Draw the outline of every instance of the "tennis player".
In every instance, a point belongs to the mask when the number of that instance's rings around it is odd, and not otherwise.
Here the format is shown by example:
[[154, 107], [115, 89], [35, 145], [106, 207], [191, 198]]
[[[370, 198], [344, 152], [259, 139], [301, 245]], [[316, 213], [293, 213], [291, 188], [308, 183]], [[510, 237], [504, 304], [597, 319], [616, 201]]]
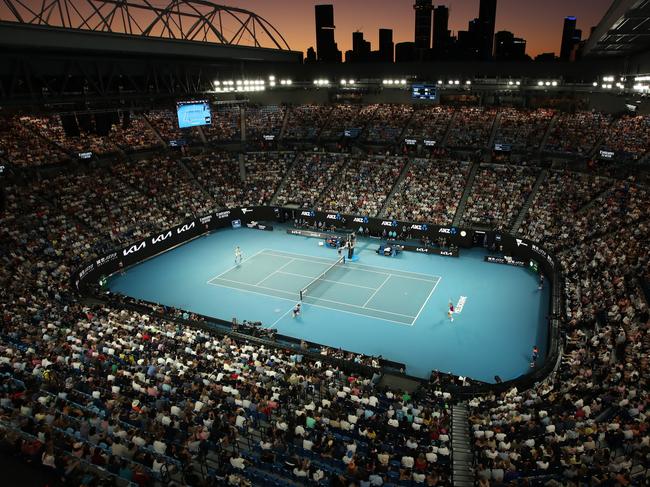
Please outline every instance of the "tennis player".
[[295, 318], [299, 316], [301, 312], [301, 304], [299, 303], [298, 302], [294, 308], [293, 307], [292, 313], [292, 317]]
[[454, 320], [453, 318], [454, 308], [453, 304], [450, 300], [449, 303], [448, 317], [452, 323]]
[[242, 252], [239, 246], [237, 246], [235, 250], [235, 264], [237, 265], [241, 264], [242, 260]]

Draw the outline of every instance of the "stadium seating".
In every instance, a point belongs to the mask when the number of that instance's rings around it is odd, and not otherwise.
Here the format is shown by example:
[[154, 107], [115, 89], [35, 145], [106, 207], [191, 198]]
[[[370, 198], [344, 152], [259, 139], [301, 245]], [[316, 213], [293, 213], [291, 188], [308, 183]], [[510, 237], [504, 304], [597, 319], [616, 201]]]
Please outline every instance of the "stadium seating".
[[[188, 132], [177, 130], [171, 110], [152, 110], [142, 117], [132, 113], [128, 128], [114, 124], [108, 137], [83, 132], [68, 138], [57, 115], [9, 115], [0, 117], [0, 157], [25, 172], [5, 184], [5, 208], [0, 214], [0, 377], [0, 428], [5, 451], [74, 485], [91, 484], [104, 477], [118, 485], [151, 485], [165, 478], [192, 485], [202, 470], [218, 485], [341, 485], [354, 480], [362, 485], [451, 485], [452, 433], [450, 407], [456, 402], [435, 383], [425, 384], [413, 394], [376, 387], [376, 359], [322, 349], [306, 350], [246, 341], [253, 338], [206, 327], [201, 318], [178, 310], [116, 298], [103, 303], [81, 300], [71, 287], [71, 274], [85, 262], [191, 217], [225, 207], [271, 203], [370, 215], [448, 225], [457, 217], [462, 225], [510, 229], [519, 215], [523, 220], [517, 234], [538, 242], [557, 254], [564, 280], [561, 294], [566, 307], [560, 363], [546, 380], [528, 389], [476, 396], [468, 402], [478, 485], [643, 485], [648, 476], [648, 364], [650, 348], [647, 290], [650, 279], [650, 196], [645, 178], [546, 166], [480, 164], [469, 188], [470, 163], [454, 155], [425, 158], [317, 152], [227, 152], [217, 144], [241, 140], [240, 108], [222, 106], [217, 124]], [[392, 143], [403, 130], [405, 137], [442, 139], [448, 131], [450, 149], [485, 148], [497, 111], [483, 108], [413, 107], [399, 105], [331, 106], [304, 105], [288, 108], [285, 140], [341, 139], [344, 129], [359, 128], [364, 142]], [[583, 157], [600, 145], [638, 162], [647, 155], [648, 116], [613, 117], [595, 112], [559, 113], [543, 150]], [[539, 147], [556, 111], [501, 109], [494, 139], [523, 152]], [[247, 108], [246, 134], [280, 133], [283, 107]], [[158, 137], [165, 142], [185, 137], [194, 151], [182, 154], [164, 149]], [[93, 150], [102, 160], [92, 164], [78, 164], [74, 152]], [[370, 372], [352, 372], [331, 360], [365, 364]], [[544, 168], [549, 174], [526, 208], [536, 178]], [[457, 215], [465, 189], [470, 193], [461, 215]]]

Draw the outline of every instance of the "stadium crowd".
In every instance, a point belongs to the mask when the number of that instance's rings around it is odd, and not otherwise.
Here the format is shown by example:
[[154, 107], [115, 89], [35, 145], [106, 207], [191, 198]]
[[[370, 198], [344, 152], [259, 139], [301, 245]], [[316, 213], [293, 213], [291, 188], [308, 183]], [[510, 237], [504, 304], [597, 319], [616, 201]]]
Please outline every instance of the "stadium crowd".
[[[156, 306], [134, 307], [117, 298], [98, 305], [83, 301], [71, 288], [71, 274], [90, 260], [189, 217], [230, 206], [268, 204], [277, 191], [277, 202], [376, 216], [385, 205], [389, 217], [449, 224], [456, 212], [469, 172], [468, 162], [290, 152], [234, 154], [210, 151], [181, 158], [166, 152], [89, 165], [72, 164], [55, 173], [45, 172], [12, 180], [4, 189], [4, 209], [0, 215], [0, 378], [0, 427], [4, 451], [37, 466], [54, 480], [73, 485], [98, 485], [100, 478], [146, 486], [166, 477], [193, 485], [207, 485], [200, 473], [206, 464], [212, 485], [269, 485], [285, 481], [337, 486], [450, 485], [450, 397], [429, 385], [412, 394], [377, 387], [375, 373], [364, 374], [335, 366], [324, 353], [249, 342], [244, 336], [183, 324], [177, 312]], [[527, 211], [518, 233], [555, 251], [562, 266], [567, 316], [563, 323], [563, 350], [558, 368], [548, 379], [526, 391], [512, 390], [469, 401], [479, 485], [645, 485], [650, 465], [650, 434], [647, 415], [650, 316], [639, 280], [649, 279], [650, 197], [646, 186], [634, 178], [619, 180], [588, 173], [551, 169]], [[462, 220], [464, 224], [510, 229], [529, 195], [540, 169], [533, 166], [497, 166], [480, 164]], [[68, 152], [97, 142], [70, 140], [53, 128], [42, 132], [34, 121], [3, 117], [0, 129], [2, 156], [17, 166], [37, 166], [65, 160]], [[609, 117], [584, 111], [574, 116], [559, 115], [548, 146], [582, 155], [602, 137], [596, 133], [611, 122]], [[456, 147], [484, 139], [494, 111], [459, 110], [450, 137]], [[537, 141], [550, 112], [523, 115], [502, 113], [504, 141]], [[453, 115], [451, 108], [415, 109], [407, 132], [444, 135]], [[317, 132], [329, 113], [321, 107], [295, 107], [288, 115], [287, 132], [295, 137]], [[620, 150], [639, 156], [648, 147], [637, 127], [646, 122], [629, 117], [614, 122]], [[115, 144], [147, 145], [155, 140], [145, 121], [130, 118], [136, 134], [112, 139]], [[375, 117], [397, 117], [396, 108], [376, 107], [352, 116], [372, 133]], [[164, 141], [178, 135], [165, 116], [148, 114]], [[341, 127], [350, 107], [331, 115]], [[180, 313], [198, 325], [206, 325], [197, 317]], [[236, 134], [238, 123], [226, 124]], [[522, 125], [519, 135], [511, 126]]]

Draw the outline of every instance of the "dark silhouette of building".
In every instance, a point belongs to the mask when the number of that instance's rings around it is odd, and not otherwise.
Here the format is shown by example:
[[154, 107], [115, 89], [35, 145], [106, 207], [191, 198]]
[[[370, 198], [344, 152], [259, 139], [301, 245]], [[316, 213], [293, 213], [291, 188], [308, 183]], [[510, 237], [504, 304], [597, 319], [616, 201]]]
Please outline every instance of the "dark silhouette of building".
[[575, 50], [581, 39], [581, 30], [576, 29], [576, 17], [572, 16], [564, 18], [564, 22], [560, 53], [560, 61], [569, 61], [573, 59]]
[[396, 62], [400, 63], [405, 62], [412, 62], [416, 60], [416, 50], [415, 43], [411, 42], [404, 42], [396, 44], [395, 49], [395, 58]]
[[537, 62], [552, 62], [557, 61], [557, 58], [553, 52], [549, 52], [551, 53], [540, 53], [533, 59]]
[[475, 60], [479, 58], [480, 25], [479, 19], [474, 19], [468, 23], [468, 31], [459, 31], [458, 33], [455, 47], [454, 58], [460, 60]]
[[352, 33], [352, 43], [353, 49], [346, 52], [346, 62], [369, 62], [371, 59], [371, 43], [365, 40], [362, 32], [358, 31]]
[[433, 32], [433, 47], [434, 57], [440, 59], [448, 57], [450, 45], [450, 35], [448, 26], [449, 16], [449, 9], [445, 6], [440, 5], [434, 9]]
[[495, 29], [497, 0], [480, 0], [479, 17], [478, 50], [480, 59], [485, 60], [491, 60], [493, 56], [494, 35]]
[[516, 61], [523, 60], [527, 57], [525, 53], [526, 47], [526, 41], [523, 39], [515, 37], [513, 33], [508, 31], [500, 31], [495, 34], [495, 59], [498, 61]]
[[427, 50], [431, 48], [432, 11], [433, 7], [432, 0], [416, 0], [416, 1], [413, 7], [415, 11], [415, 37], [414, 35], [415, 47], [418, 49], [425, 49]]
[[305, 62], [308, 63], [315, 63], [317, 60], [316, 52], [313, 47], [309, 47], [306, 54]]
[[393, 33], [392, 29], [387, 29], [383, 28], [379, 30], [379, 44], [378, 61], [390, 63], [394, 62], [394, 50]]
[[327, 62], [334, 63], [341, 62], [341, 53], [338, 49], [335, 40], [334, 31], [335, 27], [334, 22], [334, 12], [333, 5], [329, 4], [315, 6], [316, 36], [317, 60], [323, 62]]

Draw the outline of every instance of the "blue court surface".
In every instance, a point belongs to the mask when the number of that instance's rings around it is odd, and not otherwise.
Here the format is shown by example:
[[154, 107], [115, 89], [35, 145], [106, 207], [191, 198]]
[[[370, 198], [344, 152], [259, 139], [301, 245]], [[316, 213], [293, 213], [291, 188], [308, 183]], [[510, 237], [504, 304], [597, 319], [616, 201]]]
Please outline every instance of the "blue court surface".
[[[496, 374], [506, 381], [529, 371], [532, 346], [537, 345], [544, 357], [547, 337], [546, 320], [550, 294], [548, 286], [539, 292], [537, 276], [527, 269], [483, 262], [483, 249], [462, 250], [460, 259], [406, 252], [394, 257], [384, 257], [374, 253], [380, 242], [375, 239], [359, 239], [355, 254], [360, 258], [353, 262], [339, 263], [336, 250], [321, 246], [318, 239], [289, 235], [281, 227], [271, 232], [243, 228], [221, 230], [183, 245], [128, 269], [124, 275], [114, 275], [109, 280], [109, 289], [114, 292], [227, 320], [261, 321], [265, 327], [276, 327], [280, 333], [333, 347], [384, 357], [407, 364], [407, 373], [424, 378], [435, 369], [492, 383]], [[303, 313], [295, 319], [291, 311], [300, 298], [301, 289], [303, 293]], [[464, 303], [451, 322], [447, 315], [449, 301], [456, 305]], [[241, 246], [244, 259], [238, 266], [234, 262], [234, 248]]]

